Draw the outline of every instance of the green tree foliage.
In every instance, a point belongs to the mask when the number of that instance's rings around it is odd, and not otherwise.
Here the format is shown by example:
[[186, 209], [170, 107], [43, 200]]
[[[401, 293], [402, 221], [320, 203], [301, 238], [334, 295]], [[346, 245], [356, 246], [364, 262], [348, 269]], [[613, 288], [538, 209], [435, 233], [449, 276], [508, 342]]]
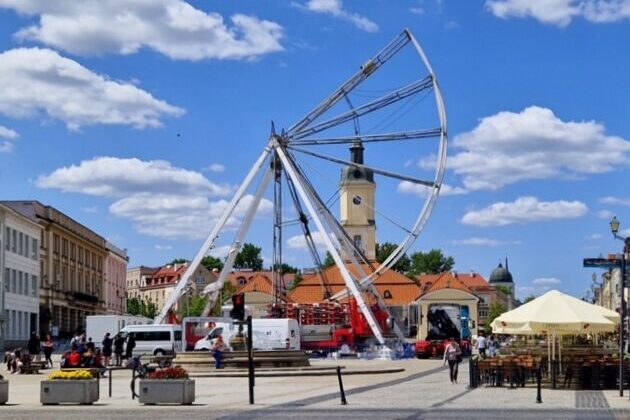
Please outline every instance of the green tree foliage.
[[149, 300], [144, 300], [133, 297], [127, 299], [127, 313], [131, 315], [137, 315], [146, 317], [150, 318], [154, 318], [157, 314], [157, 305]]
[[532, 295], [529, 295], [529, 296], [525, 298], [524, 303], [527, 303], [536, 299], [536, 296]]
[[322, 262], [323, 268], [327, 268], [332, 266], [335, 265], [335, 262], [330, 252], [328, 251], [326, 251], [326, 255], [324, 261]]
[[293, 280], [287, 287], [288, 290], [293, 290], [303, 279], [303, 278], [299, 272], [297, 273], [296, 273], [294, 278]]
[[261, 248], [257, 247], [250, 243], [245, 243], [240, 252], [237, 254], [234, 265], [239, 268], [248, 268], [252, 269], [256, 271], [262, 270], [263, 266], [263, 260], [261, 256]]
[[215, 268], [219, 270], [219, 271], [223, 269], [224, 263], [218, 258], [211, 256], [206, 256], [201, 260], [201, 264], [207, 269], [211, 271]]
[[426, 253], [419, 251], [411, 254], [411, 266], [408, 272], [408, 276], [415, 276], [423, 273], [430, 274], [437, 274], [442, 272], [449, 271], [453, 268], [455, 262], [453, 258], [444, 256], [441, 250], [437, 249], [433, 249]]
[[[376, 258], [377, 262], [382, 263], [388, 258], [397, 247], [397, 245], [389, 242], [386, 242], [382, 244], [376, 244]], [[396, 263], [392, 268], [399, 272], [405, 273], [409, 271], [411, 267], [411, 260], [405, 253]]]
[[237, 289], [230, 281], [226, 281], [221, 292], [221, 296], [217, 301], [211, 311], [211, 316], [221, 316], [221, 307], [225, 301], [229, 299], [235, 293]]
[[512, 293], [510, 288], [504, 285], [498, 284], [495, 287], [497, 291], [498, 291], [507, 296], [511, 296]]
[[488, 316], [486, 320], [486, 323], [484, 327], [486, 334], [491, 334], [492, 331], [491, 324], [495, 319], [505, 312], [506, 312], [507, 308], [499, 301], [495, 301], [490, 304], [488, 312]]
[[203, 316], [203, 311], [208, 301], [208, 297], [202, 297], [198, 295], [194, 295], [187, 298], [180, 300], [180, 304], [178, 310], [178, 314], [180, 317], [189, 316]]
[[181, 264], [183, 264], [187, 262], [188, 260], [181, 258], [174, 258], [170, 263], [170, 265]]
[[[297, 273], [299, 270], [295, 267], [292, 266], [285, 263], [282, 263], [281, 265], [283, 274], [284, 273]], [[271, 271], [273, 267], [272, 265], [269, 270]]]

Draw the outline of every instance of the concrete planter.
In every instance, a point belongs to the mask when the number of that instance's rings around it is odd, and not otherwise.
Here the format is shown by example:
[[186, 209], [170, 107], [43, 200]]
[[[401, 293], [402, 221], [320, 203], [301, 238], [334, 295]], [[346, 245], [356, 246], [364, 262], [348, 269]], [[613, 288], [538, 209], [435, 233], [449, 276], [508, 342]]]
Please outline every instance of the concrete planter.
[[41, 381], [40, 396], [41, 403], [45, 405], [65, 403], [91, 404], [99, 399], [99, 385], [98, 380], [94, 379], [86, 380], [47, 380]]
[[1, 405], [5, 404], [8, 400], [9, 390], [9, 382], [6, 380], [0, 380], [0, 405]]
[[195, 399], [195, 381], [188, 379], [176, 379], [152, 380], [142, 379], [139, 383], [139, 402], [145, 404], [182, 404], [189, 405], [193, 403]]

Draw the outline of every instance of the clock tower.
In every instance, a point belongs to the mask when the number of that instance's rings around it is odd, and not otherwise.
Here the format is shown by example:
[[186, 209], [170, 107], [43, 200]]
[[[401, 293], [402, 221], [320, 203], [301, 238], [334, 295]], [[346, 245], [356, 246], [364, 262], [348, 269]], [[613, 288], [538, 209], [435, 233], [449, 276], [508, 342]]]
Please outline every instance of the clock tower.
[[[375, 218], [375, 187], [374, 176], [372, 171], [363, 167], [350, 165], [342, 170], [340, 185], [340, 220], [341, 224], [358, 249], [362, 251], [369, 261], [375, 261], [376, 257]], [[356, 140], [350, 148], [351, 158], [351, 163], [364, 164], [363, 154], [364, 148], [360, 140]], [[349, 256], [342, 254], [343, 259], [348, 260]]]

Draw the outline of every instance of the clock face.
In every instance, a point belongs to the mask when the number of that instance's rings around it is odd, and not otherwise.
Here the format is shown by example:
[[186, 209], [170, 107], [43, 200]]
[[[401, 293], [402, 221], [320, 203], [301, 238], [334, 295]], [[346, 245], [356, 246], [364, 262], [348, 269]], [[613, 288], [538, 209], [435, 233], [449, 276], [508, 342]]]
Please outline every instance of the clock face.
[[353, 204], [358, 205], [360, 205], [362, 202], [362, 197], [357, 195], [358, 196], [354, 196], [352, 200]]

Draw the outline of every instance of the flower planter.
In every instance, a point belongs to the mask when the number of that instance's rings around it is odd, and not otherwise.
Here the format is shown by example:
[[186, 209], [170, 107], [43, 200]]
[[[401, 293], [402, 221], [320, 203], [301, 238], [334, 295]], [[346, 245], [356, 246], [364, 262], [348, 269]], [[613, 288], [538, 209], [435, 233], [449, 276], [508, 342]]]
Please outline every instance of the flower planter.
[[99, 382], [95, 379], [67, 380], [62, 379], [60, 380], [47, 380], [41, 381], [40, 396], [41, 403], [45, 405], [65, 403], [91, 404], [99, 399]]
[[143, 404], [180, 404], [189, 405], [193, 403], [195, 398], [195, 381], [188, 379], [166, 379], [162, 380], [142, 379], [139, 383], [139, 402]]
[[5, 404], [8, 400], [9, 390], [9, 382], [6, 380], [0, 380], [0, 405], [1, 405]]

